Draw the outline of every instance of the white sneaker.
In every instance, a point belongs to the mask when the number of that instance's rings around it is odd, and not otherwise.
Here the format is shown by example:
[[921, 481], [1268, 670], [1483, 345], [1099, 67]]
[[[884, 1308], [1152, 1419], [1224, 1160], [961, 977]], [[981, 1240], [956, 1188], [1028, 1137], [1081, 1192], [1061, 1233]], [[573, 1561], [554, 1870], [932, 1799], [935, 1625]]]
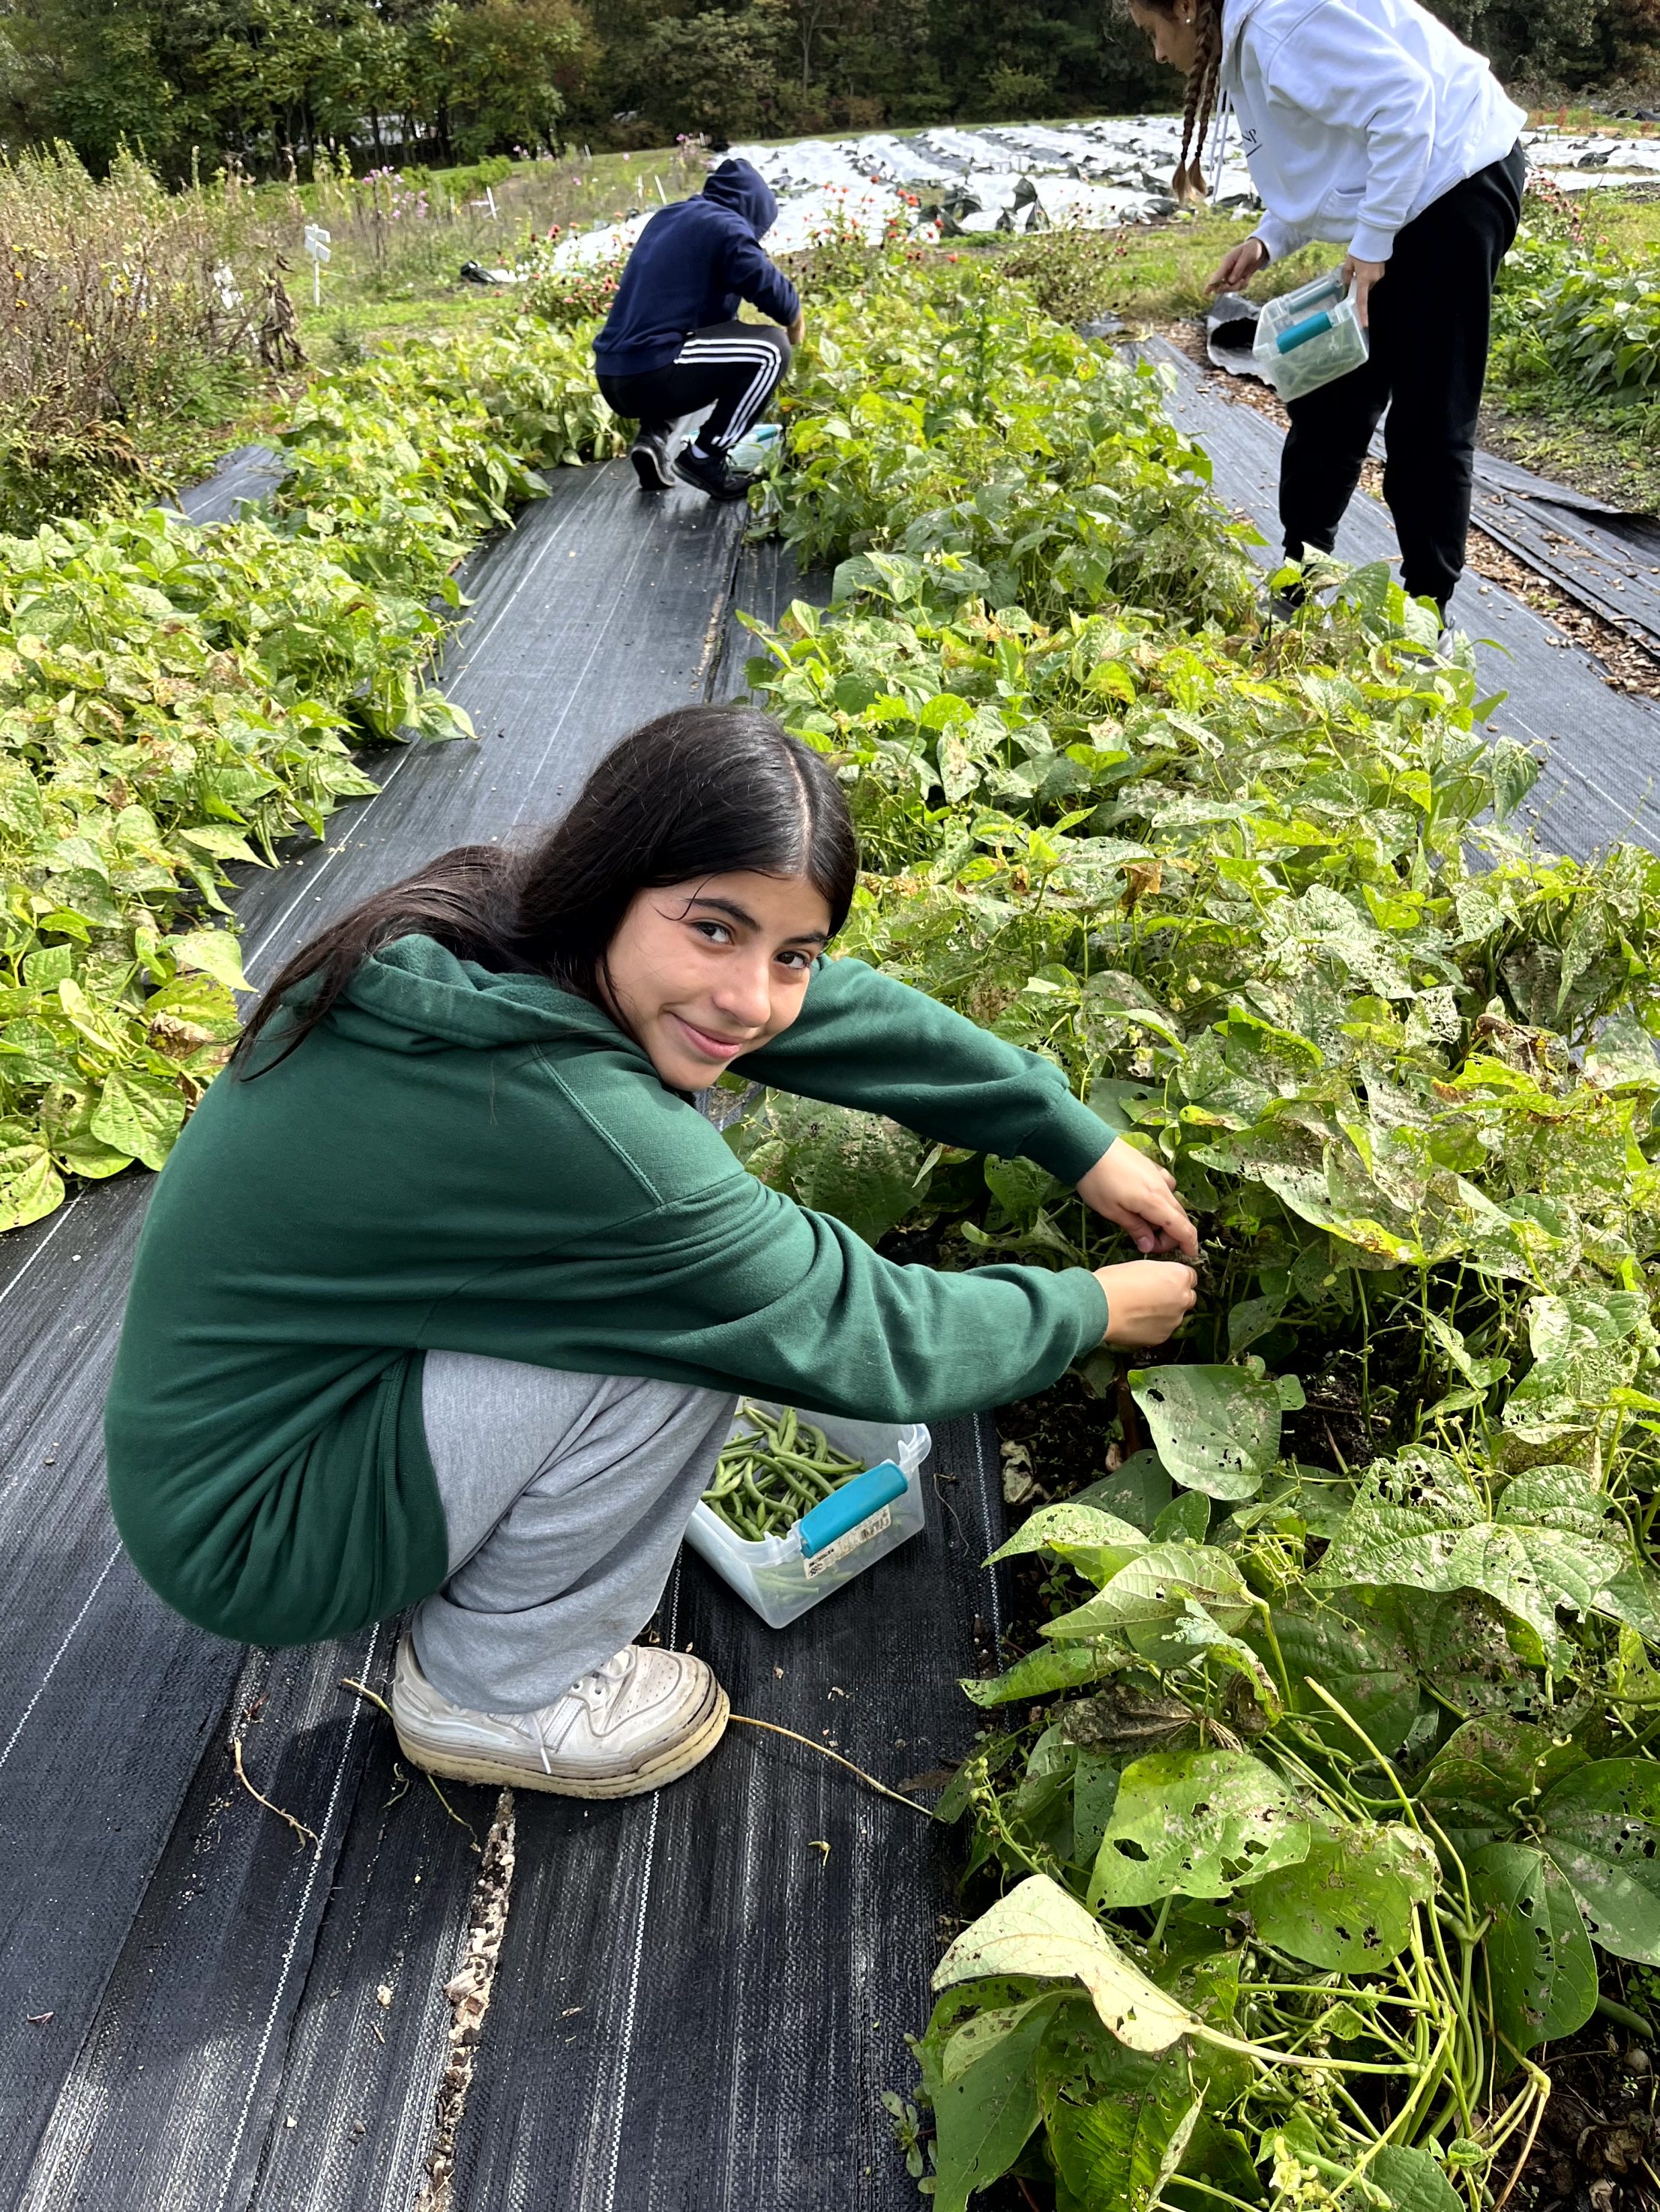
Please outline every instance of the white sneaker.
[[525, 1713], [488, 1713], [465, 1709], [448, 1701], [423, 1677], [408, 1636], [398, 1645], [391, 1703], [398, 1743], [412, 1763], [441, 1776], [497, 1786], [521, 1787], [582, 1798], [604, 1799], [646, 1793], [684, 1774], [713, 1750], [725, 1730], [729, 1701], [704, 1661], [671, 1650], [631, 1644], [579, 1680], [551, 1705]]

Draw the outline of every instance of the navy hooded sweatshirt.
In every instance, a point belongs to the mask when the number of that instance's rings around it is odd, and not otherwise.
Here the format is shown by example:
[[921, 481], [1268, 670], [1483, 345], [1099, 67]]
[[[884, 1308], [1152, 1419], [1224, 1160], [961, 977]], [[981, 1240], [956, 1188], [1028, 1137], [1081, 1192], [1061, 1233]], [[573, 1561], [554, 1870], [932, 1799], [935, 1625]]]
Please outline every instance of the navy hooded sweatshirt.
[[736, 319], [740, 301], [747, 301], [781, 326], [794, 322], [800, 307], [795, 289], [758, 244], [777, 216], [776, 199], [760, 173], [745, 160], [728, 159], [710, 174], [700, 196], [670, 204], [651, 217], [633, 248], [605, 325], [593, 343], [597, 372], [615, 379], [647, 374], [670, 366], [693, 331]]

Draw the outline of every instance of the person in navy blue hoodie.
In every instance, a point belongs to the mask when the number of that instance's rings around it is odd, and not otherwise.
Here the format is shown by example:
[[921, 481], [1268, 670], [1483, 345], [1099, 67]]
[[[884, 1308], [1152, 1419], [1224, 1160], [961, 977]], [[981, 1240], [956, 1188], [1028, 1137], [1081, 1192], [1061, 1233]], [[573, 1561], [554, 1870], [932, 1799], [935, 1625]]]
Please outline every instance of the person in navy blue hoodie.
[[[740, 498], [754, 479], [732, 469], [728, 456], [768, 404], [803, 336], [804, 320], [798, 292], [759, 244], [777, 215], [775, 197], [756, 169], [744, 160], [727, 159], [709, 176], [700, 196], [665, 206], [650, 219], [634, 246], [606, 321], [593, 348], [599, 392], [614, 410], [640, 422], [630, 457], [643, 489], [668, 489], [678, 475], [718, 499]], [[672, 460], [668, 440], [676, 419], [713, 407], [693, 442]], [[740, 301], [747, 301], [772, 319], [769, 325], [736, 320]]]

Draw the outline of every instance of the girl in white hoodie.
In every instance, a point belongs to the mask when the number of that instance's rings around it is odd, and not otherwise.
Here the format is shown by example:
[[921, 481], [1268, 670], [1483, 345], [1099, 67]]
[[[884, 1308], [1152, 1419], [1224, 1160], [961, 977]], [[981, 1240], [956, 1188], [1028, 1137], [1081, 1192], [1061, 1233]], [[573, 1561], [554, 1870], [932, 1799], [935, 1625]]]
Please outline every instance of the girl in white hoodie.
[[1226, 92], [1239, 118], [1247, 162], [1266, 212], [1253, 234], [1224, 257], [1209, 288], [1241, 287], [1265, 264], [1316, 238], [1341, 243], [1371, 347], [1366, 365], [1291, 403], [1280, 490], [1287, 558], [1331, 549], [1375, 429], [1386, 408], [1384, 495], [1396, 526], [1405, 589], [1445, 608], [1464, 562], [1478, 410], [1485, 375], [1493, 286], [1517, 227], [1526, 167], [1517, 137], [1525, 116], [1502, 92], [1487, 64], [1415, 0], [1128, 0], [1129, 11], [1163, 59], [1188, 77], [1177, 198], [1203, 191], [1198, 158], [1219, 92]]

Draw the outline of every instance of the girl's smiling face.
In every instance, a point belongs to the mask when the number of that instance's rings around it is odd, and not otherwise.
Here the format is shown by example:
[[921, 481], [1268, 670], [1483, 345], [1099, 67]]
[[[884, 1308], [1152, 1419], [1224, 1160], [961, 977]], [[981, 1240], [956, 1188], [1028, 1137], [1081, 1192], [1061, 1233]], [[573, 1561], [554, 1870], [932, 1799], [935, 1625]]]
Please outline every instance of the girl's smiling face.
[[757, 1048], [790, 1026], [800, 1011], [814, 959], [828, 942], [831, 916], [824, 896], [803, 877], [736, 872], [641, 891], [634, 896], [608, 949], [604, 969], [609, 1009], [642, 1047], [665, 1085], [683, 1091], [708, 1087], [737, 1058]]

